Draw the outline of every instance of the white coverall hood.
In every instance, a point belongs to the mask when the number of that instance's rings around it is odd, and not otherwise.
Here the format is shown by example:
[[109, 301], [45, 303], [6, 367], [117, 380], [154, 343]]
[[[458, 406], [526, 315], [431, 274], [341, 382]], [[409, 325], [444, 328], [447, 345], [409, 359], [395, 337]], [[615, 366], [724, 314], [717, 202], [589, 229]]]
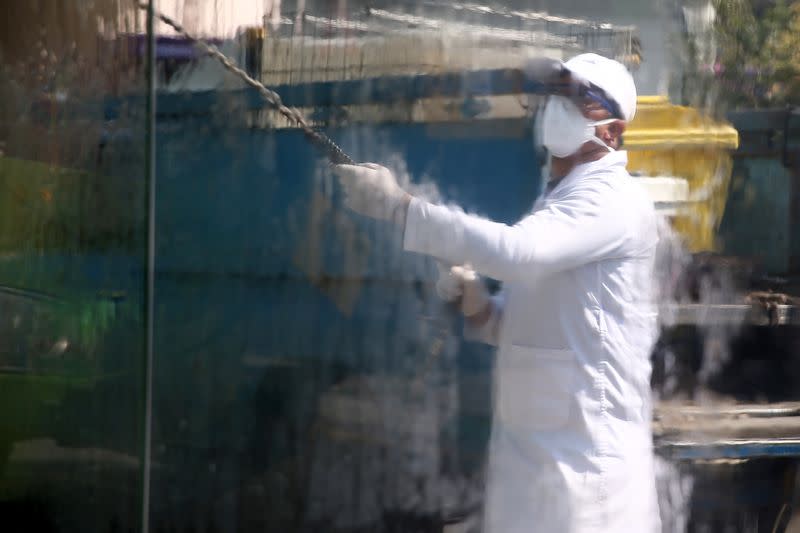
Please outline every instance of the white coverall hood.
[[634, 81], [630, 73], [622, 63], [593, 53], [588, 53], [577, 55], [563, 64], [575, 76], [586, 80], [599, 87], [618, 104], [624, 120], [630, 122], [634, 118], [636, 110], [637, 93]]

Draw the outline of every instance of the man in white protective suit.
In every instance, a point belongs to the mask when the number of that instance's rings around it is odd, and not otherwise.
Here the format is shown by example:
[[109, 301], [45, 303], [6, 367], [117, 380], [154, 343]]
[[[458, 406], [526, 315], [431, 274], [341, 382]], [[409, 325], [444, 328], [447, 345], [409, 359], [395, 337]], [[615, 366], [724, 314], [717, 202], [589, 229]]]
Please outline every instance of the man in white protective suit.
[[[592, 89], [575, 96], [549, 96], [539, 119], [540, 139], [552, 159], [546, 192], [536, 201], [530, 213], [512, 227], [414, 198], [400, 188], [390, 170], [375, 164], [334, 166], [349, 208], [368, 217], [393, 221], [404, 228], [404, 249], [432, 256], [455, 267], [444, 270], [436, 288], [446, 299], [457, 301], [466, 317], [467, 335], [498, 346], [494, 388], [494, 414], [488, 466], [488, 482], [484, 513], [485, 531], [496, 533], [535, 532], [557, 533], [568, 532], [650, 533], [660, 530], [652, 451], [650, 375], [650, 353], [657, 334], [653, 272], [657, 235], [656, 219], [652, 202], [626, 171], [627, 154], [620, 150], [622, 133], [636, 111], [636, 92], [633, 80], [623, 64], [594, 54], [582, 54], [559, 66], [563, 72]], [[504, 282], [502, 291], [494, 295], [488, 294], [479, 274]]]

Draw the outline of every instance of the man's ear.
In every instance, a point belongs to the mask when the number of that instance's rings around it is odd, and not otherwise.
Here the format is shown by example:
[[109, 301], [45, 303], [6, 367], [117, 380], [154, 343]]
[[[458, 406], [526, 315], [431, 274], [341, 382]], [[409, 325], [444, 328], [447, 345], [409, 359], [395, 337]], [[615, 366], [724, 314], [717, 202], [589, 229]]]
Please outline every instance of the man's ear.
[[615, 139], [617, 142], [617, 146], [622, 146], [622, 136], [626, 128], [626, 122], [622, 120], [616, 120], [613, 122], [609, 123], [603, 132], [602, 139], [606, 144], [611, 144]]

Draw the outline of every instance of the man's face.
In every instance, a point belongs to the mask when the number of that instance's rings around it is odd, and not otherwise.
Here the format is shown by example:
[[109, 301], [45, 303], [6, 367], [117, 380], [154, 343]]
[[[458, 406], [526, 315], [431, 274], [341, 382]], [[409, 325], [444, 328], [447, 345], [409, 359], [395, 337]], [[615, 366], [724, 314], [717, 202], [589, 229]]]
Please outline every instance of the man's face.
[[[559, 157], [552, 155], [548, 160], [549, 167], [546, 171], [549, 175], [549, 179], [559, 179], [564, 176], [577, 164], [597, 160], [608, 154], [609, 149], [594, 141], [586, 141], [575, 152], [565, 157]], [[609, 123], [595, 127], [595, 136], [607, 146], [616, 150], [621, 146], [621, 136], [625, 129], [626, 121], [615, 119]], [[572, 100], [585, 119], [595, 122], [612, 118], [613, 114], [596, 101], [588, 97], [579, 101]]]
[[[618, 119], [613, 122], [595, 127], [595, 135], [613, 149], [618, 149], [620, 145], [620, 138], [625, 129], [625, 122]], [[576, 103], [584, 117], [592, 121], [599, 121], [612, 118], [612, 114], [598, 102], [589, 98], [586, 98]], [[596, 143], [590, 141], [583, 144], [578, 152], [583, 155], [600, 150], [605, 150]]]

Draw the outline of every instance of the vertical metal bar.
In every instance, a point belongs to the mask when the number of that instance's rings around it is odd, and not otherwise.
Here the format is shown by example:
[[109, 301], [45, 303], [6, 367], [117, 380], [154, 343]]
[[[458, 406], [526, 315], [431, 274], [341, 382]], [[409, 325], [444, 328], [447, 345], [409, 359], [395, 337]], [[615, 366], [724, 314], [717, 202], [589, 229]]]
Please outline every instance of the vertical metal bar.
[[153, 361], [154, 270], [155, 262], [155, 189], [156, 182], [155, 161], [155, 134], [156, 78], [155, 0], [148, 0], [147, 17], [147, 45], [146, 76], [147, 86], [146, 109], [146, 143], [145, 147], [146, 169], [145, 181], [146, 191], [146, 240], [145, 281], [144, 293], [145, 297], [144, 321], [145, 333], [145, 350], [143, 366], [143, 436], [141, 529], [143, 533], [149, 533], [152, 431]]
[[787, 219], [788, 233], [788, 257], [787, 274], [796, 275], [800, 270], [800, 233], [797, 228], [800, 221], [800, 156], [797, 149], [792, 150], [791, 146], [796, 144], [791, 137], [793, 112], [791, 107], [787, 106], [782, 126], [782, 145], [780, 154], [781, 162], [789, 175], [790, 185], [789, 211]]
[[[795, 275], [800, 273], [800, 151], [788, 149], [784, 159], [784, 165], [790, 177], [790, 197], [788, 221], [789, 235], [789, 255], [788, 274]], [[787, 127], [785, 134], [788, 137], [790, 133]]]

